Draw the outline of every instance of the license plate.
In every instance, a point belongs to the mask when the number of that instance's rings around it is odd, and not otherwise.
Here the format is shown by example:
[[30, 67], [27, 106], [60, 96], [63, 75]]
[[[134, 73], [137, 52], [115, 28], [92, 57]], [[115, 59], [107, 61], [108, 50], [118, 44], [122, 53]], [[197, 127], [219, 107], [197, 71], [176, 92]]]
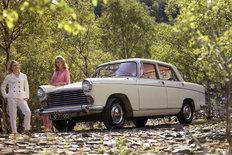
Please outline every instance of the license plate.
[[68, 120], [69, 118], [69, 114], [67, 113], [60, 113], [58, 114], [53, 114], [49, 115], [49, 119], [52, 120]]

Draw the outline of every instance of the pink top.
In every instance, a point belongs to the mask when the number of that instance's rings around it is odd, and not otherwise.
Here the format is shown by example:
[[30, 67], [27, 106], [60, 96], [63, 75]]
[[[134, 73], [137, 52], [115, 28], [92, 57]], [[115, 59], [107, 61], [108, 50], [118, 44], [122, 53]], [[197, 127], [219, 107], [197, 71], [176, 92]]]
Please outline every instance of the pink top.
[[54, 85], [56, 83], [60, 82], [64, 82], [65, 85], [70, 84], [70, 73], [67, 69], [63, 69], [60, 71], [55, 71], [52, 77], [52, 80], [50, 81], [50, 85]]

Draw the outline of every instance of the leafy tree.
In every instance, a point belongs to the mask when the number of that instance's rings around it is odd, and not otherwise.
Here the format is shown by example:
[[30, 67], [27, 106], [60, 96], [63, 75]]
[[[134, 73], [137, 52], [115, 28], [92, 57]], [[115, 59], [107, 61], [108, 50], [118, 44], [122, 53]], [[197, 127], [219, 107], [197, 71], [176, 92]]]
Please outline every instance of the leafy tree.
[[[18, 10], [19, 19], [14, 23], [13, 28], [6, 29], [13, 34], [9, 36], [13, 37], [15, 34], [18, 39], [12, 40], [10, 46], [8, 46], [10, 50], [9, 57], [10, 58], [6, 60], [13, 59], [19, 61], [21, 65], [21, 71], [27, 74], [29, 82], [30, 90], [30, 100], [28, 103], [31, 109], [32, 113], [32, 126], [34, 126], [33, 122], [39, 122], [34, 119], [35, 115], [33, 110], [40, 107], [38, 99], [36, 95], [36, 91], [39, 85], [48, 84], [53, 73], [54, 61], [54, 55], [58, 55], [59, 53], [55, 54], [56, 51], [53, 45], [54, 40], [59, 40], [56, 38], [54, 38], [54, 31], [51, 30], [57, 29], [57, 26], [62, 19], [60, 18], [55, 18], [56, 12], [52, 11], [49, 9], [44, 9], [43, 16], [35, 12], [31, 11], [20, 11], [20, 6], [18, 6], [19, 12]], [[1, 73], [6, 73], [6, 63], [0, 65], [5, 67]], [[6, 57], [2, 52], [1, 55], [2, 61], [5, 61]], [[7, 35], [2, 34], [0, 37], [2, 37], [1, 41], [4, 41], [4, 37]], [[2, 82], [6, 74], [1, 74], [2, 77], [0, 82]], [[14, 30], [19, 30], [16, 34]], [[4, 106], [2, 109], [5, 110]], [[5, 32], [4, 30], [0, 32]], [[4, 113], [6, 114], [6, 110]]]
[[198, 43], [200, 47], [196, 47], [199, 49], [194, 51], [200, 55], [200, 59], [210, 59], [217, 65], [220, 70], [221, 76], [226, 87], [227, 109], [227, 125], [226, 130], [227, 140], [231, 148], [232, 146], [232, 142], [230, 133], [231, 123], [230, 117], [231, 115], [231, 97], [232, 75], [232, 50], [231, 52], [232, 42], [231, 40], [232, 36], [232, 5], [230, 0], [226, 0], [222, 1], [218, 0], [212, 1], [199, 1], [195, 0], [191, 1], [183, 0], [171, 0], [172, 4], [175, 3], [180, 9], [180, 14], [177, 18], [175, 26], [179, 31], [189, 32], [191, 38], [190, 43]]
[[[57, 26], [63, 18], [62, 12], [57, 11], [57, 12], [45, 9], [43, 15], [39, 15], [37, 21], [31, 24], [33, 28], [28, 29], [30, 36], [25, 35], [16, 42], [15, 41], [14, 47], [18, 50], [14, 54], [13, 58], [18, 60], [21, 64], [21, 71], [27, 74], [30, 88], [30, 99], [28, 103], [32, 112], [32, 116], [31, 123], [32, 129], [39, 131], [42, 124], [42, 118], [35, 113], [35, 109], [39, 109], [41, 107], [40, 102], [37, 96], [37, 90], [40, 85], [47, 85], [50, 81], [54, 71], [54, 60], [57, 55], [63, 55], [66, 59], [68, 51], [58, 50], [58, 43], [61, 38], [57, 34], [65, 30], [56, 28]], [[23, 55], [22, 53], [26, 51]]]
[[[28, 51], [23, 51], [16, 56], [16, 49], [19, 49], [16, 42], [20, 39], [23, 37], [21, 36], [27, 37], [33, 33], [36, 33], [37, 31], [32, 32], [28, 29], [32, 30], [33, 29], [32, 25], [33, 25], [35, 29], [36, 27], [37, 26], [32, 24], [36, 21], [37, 17], [36, 13], [30, 12], [21, 12], [20, 9], [20, 3], [16, 1], [0, 1], [1, 5], [0, 6], [0, 12], [4, 14], [3, 15], [4, 17], [6, 13], [6, 10], [14, 10], [18, 11], [17, 15], [17, 21], [15, 21], [13, 25], [9, 25], [8, 20], [7, 18], [0, 18], [0, 55], [2, 59], [2, 63], [5, 62], [4, 64], [1, 64], [2, 71], [1, 74], [1, 81], [0, 79], [1, 84], [5, 76], [7, 66], [9, 62], [12, 57], [13, 56], [16, 60], [27, 52]], [[5, 104], [3, 104], [2, 109], [2, 119], [7, 118], [6, 112], [6, 108]], [[8, 125], [4, 125], [7, 131], [9, 129]], [[8, 120], [3, 120], [4, 123]], [[22, 41], [21, 44], [23, 43]]]
[[[9, 0], [1, 0], [1, 4], [3, 5], [3, 9], [1, 11], [2, 15], [0, 15], [0, 21], [5, 21], [8, 28], [13, 28], [18, 19], [19, 14], [19, 10], [15, 10], [14, 7], [20, 7], [20, 11], [23, 12], [25, 11], [36, 12], [42, 15], [46, 12], [47, 9], [54, 12], [59, 11], [61, 11], [66, 14], [66, 15], [71, 17], [71, 19], [67, 21], [63, 20], [59, 23], [59, 28], [63, 28], [67, 31], [71, 33], [76, 34], [80, 31], [82, 30], [82, 26], [78, 23], [74, 21], [76, 19], [76, 15], [66, 2], [70, 0], [51, 0], [53, 1], [47, 0], [32, 0], [34, 1], [28, 0], [19, 0], [15, 1]], [[97, 6], [98, 2], [98, 0], [89, 0], [92, 2], [93, 6]], [[107, 3], [107, 0], [101, 0], [105, 3]], [[8, 6], [12, 6], [13, 7], [8, 7]]]
[[[165, 11], [168, 6], [168, 0], [140, 0], [137, 2], [140, 2], [144, 8], [149, 14], [150, 16], [155, 17], [154, 19], [157, 23], [166, 22], [164, 23], [169, 23], [169, 16], [167, 16], [166, 11]], [[95, 14], [97, 17], [101, 17], [102, 16], [103, 4], [104, 4], [102, 0], [98, 0], [98, 3], [94, 10]], [[170, 14], [172, 18], [176, 18], [176, 17], [178, 13], [179, 12], [173, 13]]]
[[[0, 11], [3, 15], [3, 17], [7, 14], [6, 10], [13, 9], [19, 11], [19, 13], [18, 12], [17, 16], [15, 12], [12, 13], [14, 17], [18, 19], [17, 20], [14, 25], [12, 24], [8, 24], [9, 20], [8, 18], [0, 18], [0, 48], [2, 49], [1, 52], [5, 52], [5, 58], [6, 56], [5, 63], [6, 68], [9, 61], [10, 61], [11, 53], [11, 47], [12, 43], [22, 34], [23, 27], [24, 28], [29, 25], [30, 25], [30, 21], [26, 20], [30, 18], [30, 14], [29, 16], [28, 13], [25, 12], [25, 13], [20, 12], [20, 8], [17, 2], [14, 2], [2, 0], [1, 2], [0, 0]], [[18, 13], [20, 16], [18, 18]]]
[[[152, 51], [152, 58], [158, 60], [165, 61], [163, 62], [168, 62], [176, 66], [179, 70], [182, 76], [186, 81], [203, 84], [205, 86], [208, 98], [208, 103], [209, 107], [208, 114], [208, 118], [212, 117], [211, 116], [211, 106], [210, 95], [213, 89], [212, 85], [218, 82], [221, 77], [218, 75], [219, 69], [214, 63], [210, 63], [210, 59], [204, 60], [200, 60], [198, 59], [200, 55], [195, 51], [198, 46], [197, 44], [189, 44], [191, 37], [188, 32], [182, 31], [176, 32], [174, 27], [170, 25], [164, 24], [159, 24], [155, 29], [156, 37], [151, 49]], [[216, 94], [220, 94], [221, 90], [220, 88], [219, 91], [214, 91], [214, 96]]]
[[149, 49], [152, 42], [154, 22], [153, 18], [148, 15], [148, 14], [141, 5], [141, 4], [134, 0], [112, 0], [106, 4], [105, 9], [101, 18], [99, 22], [103, 32], [101, 37], [102, 41], [102, 47], [105, 52], [112, 52], [115, 56], [117, 58], [144, 57], [149, 57]]
[[[46, 0], [32, 0], [34, 1], [26, 0], [13, 1], [9, 0], [0, 0], [3, 5], [3, 7], [1, 11], [2, 15], [0, 17], [0, 21], [5, 21], [6, 24], [9, 29], [13, 28], [18, 19], [19, 15], [20, 17], [20, 12], [28, 12], [26, 11], [32, 12], [36, 12], [42, 15], [45, 13], [48, 8], [51, 11], [61, 11], [75, 20], [76, 16], [76, 15], [66, 2], [67, 1], [61, 0], [52, 0], [54, 1]], [[81, 25], [71, 20], [67, 21], [62, 21], [59, 23], [59, 27], [64, 29], [69, 32], [72, 33], [76, 34], [77, 33], [82, 29]], [[93, 5], [97, 6], [97, 0], [92, 0]], [[15, 10], [14, 7], [18, 7], [21, 9], [19, 10]]]
[[152, 46], [152, 58], [171, 63], [177, 67], [181, 73], [183, 78], [187, 81], [195, 82], [196, 83], [200, 83], [201, 78], [197, 76], [199, 76], [200, 68], [201, 67], [197, 62], [198, 55], [197, 55], [193, 53], [193, 49], [189, 46], [188, 41], [189, 41], [188, 36], [188, 34], [184, 33], [179, 33], [174, 31], [173, 26], [166, 24], [159, 24], [159, 25], [155, 27], [155, 40]]
[[168, 0], [140, 0], [141, 3], [144, 4], [145, 9], [150, 13], [150, 16], [155, 17], [157, 23], [159, 23], [163, 22], [168, 23], [169, 21], [169, 19], [165, 12], [165, 9], [167, 5]]
[[79, 33], [74, 36], [74, 35], [65, 31], [63, 31], [58, 34], [59, 38], [63, 38], [59, 41], [58, 39], [57, 46], [58, 50], [62, 51], [66, 51], [66, 54], [70, 63], [70, 69], [72, 73], [73, 78], [75, 81], [84, 79], [84, 78], [88, 77], [92, 74], [95, 69], [96, 66], [103, 61], [105, 62], [106, 61], [111, 59], [110, 53], [102, 53], [99, 47], [99, 41], [100, 29], [98, 28], [94, 12], [94, 8], [92, 4], [88, 1], [79, 1], [77, 2], [70, 2], [68, 3], [69, 5], [74, 11], [77, 14], [76, 21], [82, 25], [85, 29], [84, 31], [80, 31]]
[[[0, 13], [7, 13], [3, 16], [0, 15], [0, 23], [4, 23], [0, 27], [2, 26], [0, 45], [5, 46], [4, 41], [11, 38], [6, 37], [5, 32], [12, 33], [8, 35], [15, 38], [7, 42], [10, 42], [10, 50], [7, 62], [11, 59], [14, 59], [20, 62], [21, 66], [21, 71], [27, 74], [30, 88], [30, 100], [28, 103], [32, 112], [32, 129], [40, 128], [41, 119], [34, 113], [36, 109], [40, 108], [38, 97], [36, 95], [37, 88], [41, 85], [48, 84], [52, 76], [54, 67], [54, 60], [57, 55], [61, 55], [65, 57], [70, 67], [71, 77], [71, 81], [76, 81], [76, 74], [80, 75], [78, 80], [81, 80], [86, 77], [84, 73], [88, 73], [89, 76], [93, 71], [95, 66], [111, 58], [110, 53], [104, 53], [99, 49], [96, 37], [97, 33], [95, 31], [96, 27], [94, 17], [95, 16], [89, 15], [85, 17], [86, 13], [90, 14], [93, 13], [93, 6], [94, 1], [87, 1], [89, 8], [86, 5], [84, 12], [82, 8], [76, 9], [72, 4], [78, 3], [76, 1], [65, 1], [67, 2], [59, 1], [48, 1], [44, 0], [38, 1], [8, 1], [2, 0], [0, 4], [5, 4], [9, 7], [6, 11], [4, 7]], [[4, 48], [0, 48], [0, 71], [1, 83], [5, 76], [6, 68], [6, 56]], [[82, 72], [79, 68], [84, 69], [85, 64], [82, 57], [73, 46], [70, 46], [72, 42], [77, 48], [79, 38], [83, 43], [83, 54], [87, 56], [88, 68]], [[72, 24], [82, 20], [82, 18], [87, 29], [81, 33], [81, 31], [76, 31]], [[72, 16], [66, 16], [70, 14], [70, 12], [66, 10], [66, 6], [73, 13], [74, 9], [77, 14], [71, 14]], [[16, 19], [12, 19], [10, 12], [15, 12]], [[2, 129], [5, 129], [6, 125], [1, 124]], [[72, 21], [67, 23], [62, 21]], [[4, 117], [0, 114], [1, 119]], [[7, 114], [4, 110], [3, 114]], [[73, 35], [78, 35], [77, 38]], [[58, 27], [62, 28], [64, 29], [58, 29]], [[82, 13], [77, 12], [82, 11]]]

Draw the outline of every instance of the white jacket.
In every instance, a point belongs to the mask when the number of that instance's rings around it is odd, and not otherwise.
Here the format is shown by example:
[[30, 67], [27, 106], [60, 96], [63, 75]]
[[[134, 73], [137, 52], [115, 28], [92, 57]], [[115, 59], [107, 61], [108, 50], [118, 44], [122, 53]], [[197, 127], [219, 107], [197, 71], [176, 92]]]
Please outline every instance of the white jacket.
[[[4, 80], [1, 86], [1, 91], [4, 98], [17, 98], [21, 99], [28, 98], [29, 100], [29, 87], [27, 78], [26, 74], [24, 74], [20, 72], [18, 79], [13, 73], [7, 75]], [[7, 94], [6, 92], [6, 87], [8, 83], [9, 90]]]

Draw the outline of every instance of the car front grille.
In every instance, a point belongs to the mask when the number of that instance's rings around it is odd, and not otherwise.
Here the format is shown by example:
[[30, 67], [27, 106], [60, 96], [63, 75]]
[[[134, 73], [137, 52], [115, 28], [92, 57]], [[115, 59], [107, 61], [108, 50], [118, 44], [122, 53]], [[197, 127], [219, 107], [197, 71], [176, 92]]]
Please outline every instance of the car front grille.
[[82, 90], [73, 90], [71, 91], [67, 91], [57, 92], [49, 93], [48, 95], [48, 99], [47, 108], [52, 107], [58, 106], [75, 105], [79, 105], [88, 104], [87, 96], [84, 94]]

